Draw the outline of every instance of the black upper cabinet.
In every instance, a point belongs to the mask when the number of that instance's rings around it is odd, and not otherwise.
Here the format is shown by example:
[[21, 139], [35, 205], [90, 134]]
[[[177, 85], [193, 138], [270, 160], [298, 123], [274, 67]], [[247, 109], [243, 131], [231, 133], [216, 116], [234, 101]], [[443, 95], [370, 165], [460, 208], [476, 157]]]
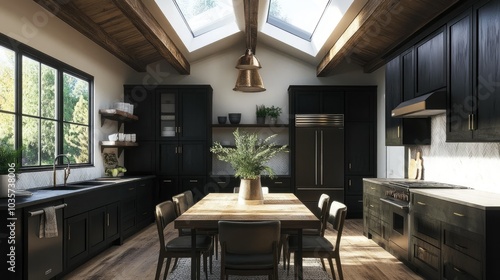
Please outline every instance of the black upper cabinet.
[[447, 125], [447, 141], [454, 142], [463, 142], [472, 141], [476, 142], [489, 141], [500, 141], [500, 91], [499, 83], [500, 79], [500, 44], [498, 40], [500, 32], [500, 1], [481, 1], [470, 10], [454, 19], [448, 26], [449, 56], [449, 97]]
[[417, 74], [416, 92], [415, 96], [419, 96], [436, 90], [442, 88], [446, 87], [446, 46], [445, 29], [441, 28], [435, 34], [431, 34], [429, 37], [419, 44], [415, 46], [416, 76]]
[[386, 104], [386, 145], [389, 146], [414, 145], [429, 145], [431, 137], [430, 134], [430, 118], [392, 118], [392, 110], [403, 101], [402, 75], [404, 76], [402, 69], [401, 57], [399, 56], [386, 63], [386, 94], [385, 98]]
[[410, 50], [401, 55], [402, 73], [402, 83], [403, 99], [404, 101], [409, 100], [415, 97], [415, 86], [414, 55], [413, 48], [408, 49]]
[[289, 86], [289, 92], [294, 92], [294, 114], [344, 114], [344, 95], [343, 91], [338, 91], [330, 89], [326, 87], [306, 86]]
[[376, 94], [376, 88], [373, 86], [373, 90], [367, 91], [363, 91], [345, 92], [345, 122], [372, 122], [376, 117], [375, 108], [376, 110], [375, 102]]

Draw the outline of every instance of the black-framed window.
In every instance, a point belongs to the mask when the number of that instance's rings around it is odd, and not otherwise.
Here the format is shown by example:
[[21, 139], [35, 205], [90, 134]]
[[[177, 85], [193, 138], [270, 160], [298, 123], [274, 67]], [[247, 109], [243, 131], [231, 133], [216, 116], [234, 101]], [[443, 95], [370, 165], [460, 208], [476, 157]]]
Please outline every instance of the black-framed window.
[[[53, 165], [55, 156], [59, 154], [67, 154], [72, 165], [89, 165], [93, 163], [92, 152], [92, 115], [93, 77], [71, 66], [31, 48], [4, 35], [0, 34], [0, 144], [18, 148], [22, 147], [21, 168], [25, 170], [42, 168]], [[61, 158], [57, 164], [62, 164]]]

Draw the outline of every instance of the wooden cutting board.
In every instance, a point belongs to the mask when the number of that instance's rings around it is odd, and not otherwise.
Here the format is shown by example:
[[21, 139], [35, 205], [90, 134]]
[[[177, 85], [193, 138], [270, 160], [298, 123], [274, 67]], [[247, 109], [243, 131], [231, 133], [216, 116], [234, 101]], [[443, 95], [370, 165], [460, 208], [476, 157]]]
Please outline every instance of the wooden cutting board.
[[409, 159], [408, 168], [408, 179], [420, 179], [421, 176], [420, 171], [421, 173], [421, 165], [420, 156], [420, 152], [417, 152], [416, 155], [416, 159], [411, 158]]

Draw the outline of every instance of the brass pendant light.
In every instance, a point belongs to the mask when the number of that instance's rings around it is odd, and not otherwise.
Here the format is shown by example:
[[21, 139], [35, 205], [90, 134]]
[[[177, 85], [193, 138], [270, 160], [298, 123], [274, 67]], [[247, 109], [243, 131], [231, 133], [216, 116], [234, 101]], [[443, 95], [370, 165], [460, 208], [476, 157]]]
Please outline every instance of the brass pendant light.
[[266, 90], [263, 84], [262, 79], [258, 71], [261, 65], [257, 58], [254, 56], [256, 41], [252, 36], [252, 34], [256, 34], [257, 30], [257, 21], [258, 1], [248, 0], [244, 1], [245, 24], [246, 42], [247, 48], [244, 55], [241, 56], [238, 60], [235, 68], [238, 68], [238, 77], [233, 91], [252, 92], [261, 92]]
[[257, 58], [253, 54], [251, 49], [247, 49], [244, 55], [240, 56], [238, 60], [237, 65], [234, 67], [240, 70], [244, 70], [255, 69], [261, 68], [261, 65]]
[[262, 80], [257, 68], [253, 69], [239, 70], [238, 77], [234, 88], [233, 89], [234, 91], [251, 92], [261, 92], [266, 90], [264, 87]]

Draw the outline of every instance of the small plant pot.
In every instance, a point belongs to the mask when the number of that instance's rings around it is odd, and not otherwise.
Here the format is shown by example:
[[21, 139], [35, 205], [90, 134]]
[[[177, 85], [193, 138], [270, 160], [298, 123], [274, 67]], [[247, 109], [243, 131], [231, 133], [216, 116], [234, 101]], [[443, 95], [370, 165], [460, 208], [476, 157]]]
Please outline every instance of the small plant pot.
[[257, 117], [257, 118], [256, 121], [257, 119], [257, 124], [265, 124], [265, 117]]
[[225, 116], [218, 116], [218, 123], [221, 124], [225, 124], [227, 120], [227, 117]]
[[239, 124], [241, 120], [241, 113], [229, 113], [228, 116], [229, 116], [229, 120], [231, 124]]
[[270, 117], [269, 120], [269, 124], [274, 125], [276, 125], [277, 124], [277, 120], [279, 120], [275, 117]]

